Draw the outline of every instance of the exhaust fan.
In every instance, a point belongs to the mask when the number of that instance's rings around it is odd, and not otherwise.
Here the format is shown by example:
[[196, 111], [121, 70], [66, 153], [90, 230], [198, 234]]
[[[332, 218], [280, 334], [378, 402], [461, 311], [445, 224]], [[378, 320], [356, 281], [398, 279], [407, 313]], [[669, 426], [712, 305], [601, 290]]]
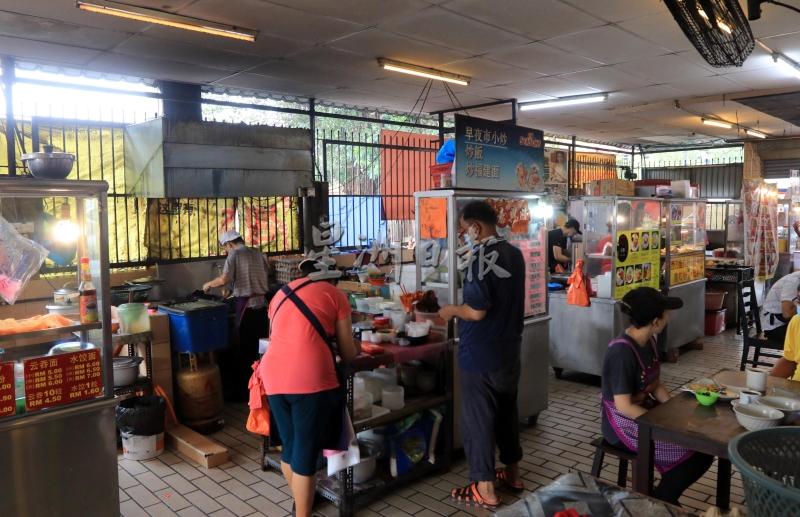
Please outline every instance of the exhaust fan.
[[754, 48], [754, 38], [744, 13], [737, 0], [664, 0], [667, 6], [684, 33], [707, 62], [715, 67], [741, 66]]

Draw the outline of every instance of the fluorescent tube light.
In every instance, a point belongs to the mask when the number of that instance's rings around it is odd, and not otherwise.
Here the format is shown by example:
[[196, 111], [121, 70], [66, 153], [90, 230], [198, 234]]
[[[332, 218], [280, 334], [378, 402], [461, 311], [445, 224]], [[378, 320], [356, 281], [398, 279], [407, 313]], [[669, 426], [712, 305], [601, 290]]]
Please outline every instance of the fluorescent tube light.
[[601, 102], [608, 100], [608, 93], [603, 93], [601, 94], [577, 95], [575, 96], [563, 97], [550, 100], [525, 102], [519, 104], [519, 110], [524, 111], [549, 108], [562, 106]]
[[767, 135], [761, 132], [754, 130], [750, 129], [746, 129], [746, 134], [754, 137], [763, 139], [767, 138]]
[[730, 129], [734, 126], [730, 123], [718, 120], [705, 118], [701, 118], [702, 123], [706, 125], [718, 127], [728, 129]]
[[415, 76], [457, 84], [465, 86], [469, 85], [470, 81], [470, 77], [416, 65], [391, 60], [382, 58], [378, 58], [378, 63], [383, 69]]
[[81, 10], [149, 23], [235, 39], [250, 42], [255, 41], [257, 35], [256, 31], [185, 16], [172, 14], [167, 12], [110, 1], [100, 0], [85, 1], [78, 0], [76, 6]]
[[773, 59], [779, 67], [800, 79], [800, 65], [791, 59], [779, 53], [773, 53]]

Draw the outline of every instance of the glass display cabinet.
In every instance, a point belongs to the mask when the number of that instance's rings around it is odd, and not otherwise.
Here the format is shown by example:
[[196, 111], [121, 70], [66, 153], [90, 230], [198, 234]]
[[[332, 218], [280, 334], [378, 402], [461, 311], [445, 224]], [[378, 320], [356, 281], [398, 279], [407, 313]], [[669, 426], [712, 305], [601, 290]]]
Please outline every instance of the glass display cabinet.
[[[547, 347], [549, 331], [549, 322], [547, 298], [547, 258], [546, 247], [547, 229], [552, 209], [540, 195], [497, 191], [459, 190], [434, 190], [415, 193], [416, 235], [416, 288], [420, 291], [434, 291], [440, 305], [463, 303], [462, 292], [465, 271], [459, 270], [458, 264], [465, 249], [465, 242], [458, 221], [460, 211], [469, 201], [480, 200], [488, 202], [498, 214], [497, 234], [522, 250], [526, 262], [525, 285], [525, 315], [521, 356], [522, 368], [518, 404], [522, 421], [532, 422], [547, 405]], [[457, 339], [457, 333], [453, 327], [449, 334]], [[455, 406], [458, 412], [459, 404], [457, 400]]]
[[[0, 176], [0, 214], [25, 236], [39, 243], [75, 274], [68, 279], [77, 281], [80, 258], [88, 257], [92, 281], [97, 293], [97, 317], [81, 322], [78, 312], [32, 324], [24, 319], [31, 315], [12, 312], [16, 306], [5, 306], [5, 313], [13, 315], [0, 330], [0, 381], [0, 462], [13, 476], [0, 485], [0, 515], [119, 515], [117, 459], [110, 321], [106, 183], [94, 181], [54, 181]], [[36, 280], [30, 289], [43, 298], [53, 298], [46, 281]], [[57, 224], [51, 224], [53, 210], [62, 215]], [[90, 342], [89, 331], [101, 337]]]

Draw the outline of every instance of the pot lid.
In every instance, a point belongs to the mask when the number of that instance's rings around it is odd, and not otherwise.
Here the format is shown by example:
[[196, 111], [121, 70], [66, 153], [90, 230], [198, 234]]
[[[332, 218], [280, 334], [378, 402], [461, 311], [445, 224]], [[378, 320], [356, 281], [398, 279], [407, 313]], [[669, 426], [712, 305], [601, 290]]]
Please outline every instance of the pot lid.
[[127, 368], [137, 366], [141, 363], [143, 359], [137, 355], [133, 357], [115, 357], [113, 360], [113, 368]]

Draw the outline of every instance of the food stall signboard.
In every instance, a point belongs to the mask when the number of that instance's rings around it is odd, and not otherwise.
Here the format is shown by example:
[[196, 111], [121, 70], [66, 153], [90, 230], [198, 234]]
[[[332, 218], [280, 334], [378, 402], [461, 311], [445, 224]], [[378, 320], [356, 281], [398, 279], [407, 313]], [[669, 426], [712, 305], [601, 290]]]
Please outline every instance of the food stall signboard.
[[544, 164], [544, 135], [542, 131], [514, 125], [471, 117], [455, 115], [456, 133], [455, 184], [457, 188], [533, 192], [545, 192], [547, 179]]
[[24, 361], [24, 371], [26, 402], [26, 408], [29, 412], [95, 398], [103, 395], [103, 383], [100, 350], [89, 350], [57, 355], [32, 358]]
[[15, 387], [14, 366], [14, 362], [4, 362], [0, 364], [0, 417], [2, 417], [15, 414], [16, 409], [15, 400]]
[[660, 245], [660, 232], [656, 230], [638, 230], [634, 231], [619, 232], [617, 240], [617, 251], [615, 261], [615, 276], [614, 299], [620, 299], [628, 292], [639, 287], [650, 287], [658, 289], [659, 285]]

